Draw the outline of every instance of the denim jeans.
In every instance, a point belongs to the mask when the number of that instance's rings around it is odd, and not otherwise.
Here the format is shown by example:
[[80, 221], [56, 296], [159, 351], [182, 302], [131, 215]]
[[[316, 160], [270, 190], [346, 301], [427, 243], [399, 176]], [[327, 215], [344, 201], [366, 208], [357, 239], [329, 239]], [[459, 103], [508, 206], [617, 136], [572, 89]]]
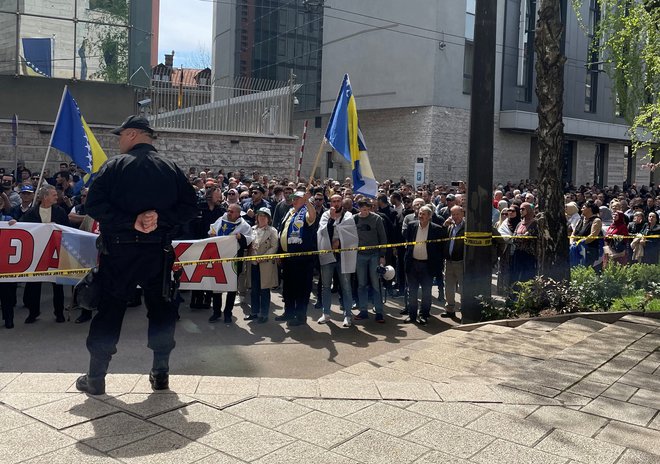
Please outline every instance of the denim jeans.
[[270, 303], [270, 288], [262, 289], [260, 287], [260, 271], [258, 263], [251, 265], [251, 281], [252, 285], [251, 290], [251, 315], [257, 315], [268, 318]]
[[356, 271], [358, 283], [358, 307], [360, 311], [366, 311], [368, 300], [368, 286], [370, 283], [373, 290], [373, 297], [374, 307], [377, 314], [383, 314], [383, 305], [380, 290], [380, 284], [377, 272], [377, 268], [379, 264], [379, 253], [358, 253], [357, 258], [357, 264]]
[[335, 269], [337, 270], [339, 277], [339, 283], [345, 317], [352, 317], [352, 312], [351, 310], [352, 304], [351, 286], [350, 279], [351, 274], [345, 274], [341, 273], [341, 263], [339, 259], [334, 263], [325, 264], [321, 266], [322, 297], [323, 309], [324, 314], [329, 316], [332, 298], [331, 291], [332, 281]]

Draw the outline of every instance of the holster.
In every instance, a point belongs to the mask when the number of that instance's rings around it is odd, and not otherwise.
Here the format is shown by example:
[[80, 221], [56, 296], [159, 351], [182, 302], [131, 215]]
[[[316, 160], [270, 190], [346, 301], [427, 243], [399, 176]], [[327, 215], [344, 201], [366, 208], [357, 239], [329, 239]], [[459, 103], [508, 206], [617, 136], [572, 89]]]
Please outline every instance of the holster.
[[98, 267], [96, 267], [91, 270], [74, 286], [73, 297], [73, 306], [83, 309], [90, 310], [96, 310], [100, 302], [102, 286], [99, 280], [98, 271]]

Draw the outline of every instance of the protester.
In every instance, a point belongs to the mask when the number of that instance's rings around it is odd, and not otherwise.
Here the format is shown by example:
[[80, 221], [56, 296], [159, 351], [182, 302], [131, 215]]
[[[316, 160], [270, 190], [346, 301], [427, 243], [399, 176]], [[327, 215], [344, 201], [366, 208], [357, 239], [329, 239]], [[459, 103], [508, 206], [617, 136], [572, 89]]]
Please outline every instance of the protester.
[[[257, 319], [259, 323], [264, 323], [268, 320], [270, 308], [271, 288], [278, 286], [278, 273], [275, 260], [271, 258], [266, 258], [247, 262], [247, 285], [251, 290], [251, 312], [243, 320], [253, 320]], [[247, 255], [252, 256], [271, 255], [276, 253], [279, 245], [277, 230], [271, 226], [271, 210], [267, 207], [263, 207], [256, 212], [256, 223], [252, 228], [253, 239]]]
[[512, 260], [512, 284], [519, 282], [524, 282], [532, 279], [536, 276], [537, 259], [535, 238], [538, 237], [538, 225], [535, 219], [533, 206], [528, 202], [523, 202], [520, 207], [521, 222], [516, 226], [514, 241], [515, 248]]
[[455, 317], [456, 307], [456, 293], [459, 292], [463, 297], [464, 249], [464, 239], [465, 229], [464, 210], [462, 206], [456, 205], [451, 208], [449, 219], [448, 217], [443, 226], [448, 227], [447, 236], [449, 240], [445, 242], [444, 252], [445, 262], [445, 298], [446, 302], [445, 311], [440, 317]]

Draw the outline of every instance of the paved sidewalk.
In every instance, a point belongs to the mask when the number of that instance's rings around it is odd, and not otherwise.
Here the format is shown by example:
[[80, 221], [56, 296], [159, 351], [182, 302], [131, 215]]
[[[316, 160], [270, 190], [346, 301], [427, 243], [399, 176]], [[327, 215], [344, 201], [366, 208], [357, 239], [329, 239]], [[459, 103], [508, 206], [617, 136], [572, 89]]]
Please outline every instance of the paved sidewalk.
[[144, 375], [118, 374], [108, 376], [107, 395], [92, 397], [74, 391], [75, 374], [0, 373], [0, 463], [158, 463], [351, 463], [660, 463], [660, 320], [627, 315], [611, 325], [581, 317], [560, 323], [530, 321], [516, 328], [488, 325], [470, 331], [450, 330], [315, 380], [194, 376], [171, 376], [171, 391], [153, 393]]

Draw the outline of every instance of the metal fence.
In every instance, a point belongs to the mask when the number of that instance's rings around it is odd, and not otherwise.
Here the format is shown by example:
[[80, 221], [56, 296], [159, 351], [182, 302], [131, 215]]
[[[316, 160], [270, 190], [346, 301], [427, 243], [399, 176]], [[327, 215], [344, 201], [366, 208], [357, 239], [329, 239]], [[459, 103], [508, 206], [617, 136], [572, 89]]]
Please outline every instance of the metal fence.
[[210, 85], [205, 84], [206, 79], [173, 76], [171, 81], [157, 75], [152, 79], [150, 88], [142, 90], [138, 95], [138, 112], [148, 117], [153, 127], [159, 130], [163, 128], [212, 132], [226, 132], [261, 135], [286, 136], [290, 135], [291, 119], [295, 93], [302, 85], [289, 82], [268, 81], [261, 79], [244, 78], [226, 79]]

